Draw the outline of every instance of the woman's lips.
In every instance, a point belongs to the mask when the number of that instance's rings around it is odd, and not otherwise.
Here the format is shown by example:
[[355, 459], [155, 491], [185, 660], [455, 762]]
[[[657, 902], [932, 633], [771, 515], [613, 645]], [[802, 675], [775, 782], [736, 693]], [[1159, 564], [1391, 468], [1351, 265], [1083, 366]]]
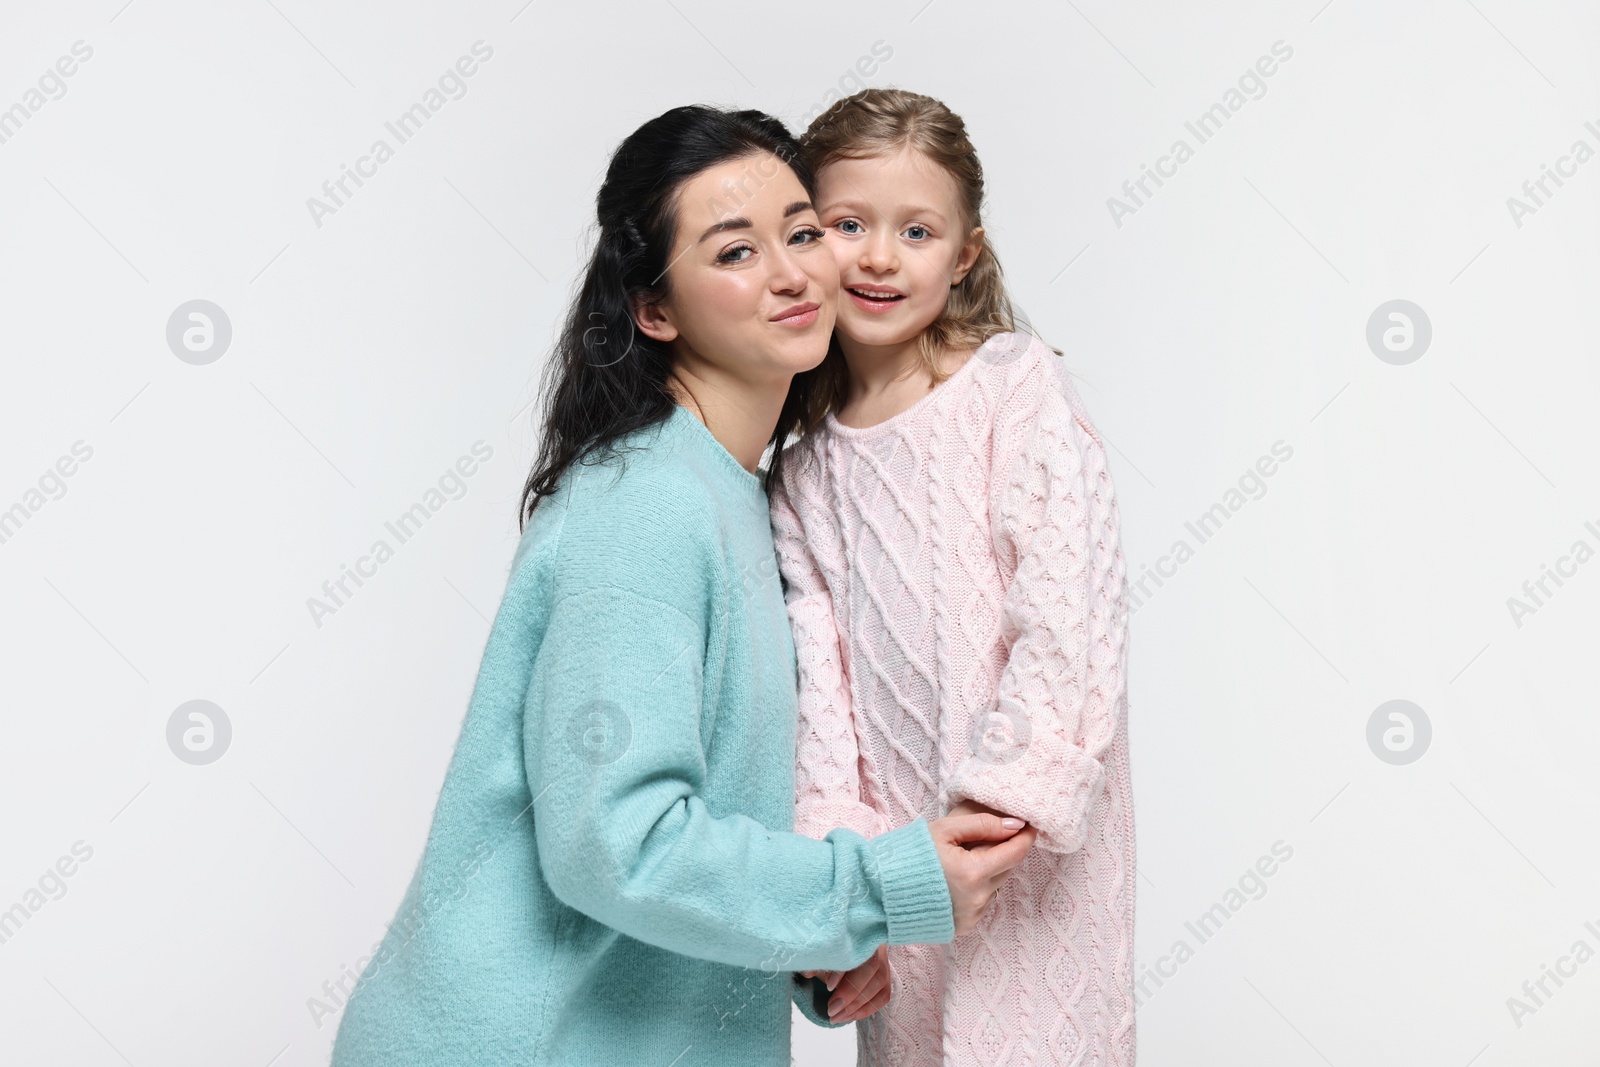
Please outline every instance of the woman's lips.
[[865, 311], [877, 314], [885, 313], [904, 301], [906, 295], [894, 290], [876, 287], [844, 287], [853, 303]]
[[778, 325], [797, 328], [807, 327], [817, 321], [819, 309], [819, 305], [813, 302], [809, 302], [795, 305], [774, 316], [771, 321]]

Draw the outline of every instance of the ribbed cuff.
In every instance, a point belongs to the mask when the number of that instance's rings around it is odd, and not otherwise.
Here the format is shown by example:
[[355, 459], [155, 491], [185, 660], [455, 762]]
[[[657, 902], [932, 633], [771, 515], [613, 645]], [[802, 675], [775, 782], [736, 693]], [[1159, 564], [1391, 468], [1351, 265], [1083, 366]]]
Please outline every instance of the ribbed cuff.
[[1038, 831], [1035, 847], [1057, 854], [1069, 854], [1082, 848], [1088, 839], [1090, 811], [1106, 787], [1105, 765], [1051, 731], [1035, 735], [1020, 759], [1002, 764], [972, 753], [960, 763], [940, 793], [941, 810], [946, 812], [964, 797], [1027, 821]]
[[878, 877], [887, 919], [888, 944], [942, 944], [952, 941], [955, 935], [952, 903], [947, 882], [926, 819], [919, 818], [908, 824], [872, 839], [866, 844], [870, 867]]
[[797, 973], [792, 973], [795, 986], [793, 1001], [807, 1019], [820, 1026], [832, 1029], [850, 1024], [832, 1022], [827, 1011], [827, 1004], [832, 995], [821, 978], [806, 979]]

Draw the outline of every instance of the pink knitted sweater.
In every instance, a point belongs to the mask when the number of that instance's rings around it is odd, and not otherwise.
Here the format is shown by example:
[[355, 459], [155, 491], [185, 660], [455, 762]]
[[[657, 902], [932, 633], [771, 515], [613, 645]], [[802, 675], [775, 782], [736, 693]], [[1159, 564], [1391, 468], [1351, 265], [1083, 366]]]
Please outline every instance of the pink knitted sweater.
[[796, 831], [819, 838], [840, 825], [870, 837], [920, 817], [938, 817], [963, 796], [1030, 821], [1040, 836], [976, 930], [944, 946], [891, 946], [892, 1000], [858, 1026], [859, 1063], [896, 1067], [1133, 1064], [1135, 1043], [1133, 986], [1134, 836], [1127, 744], [1127, 616], [1117, 503], [1102, 443], [1058, 355], [1028, 334], [1000, 334], [910, 408], [870, 428], [849, 428], [833, 418], [785, 451], [783, 479], [771, 498], [773, 526], [797, 650], [800, 682]]

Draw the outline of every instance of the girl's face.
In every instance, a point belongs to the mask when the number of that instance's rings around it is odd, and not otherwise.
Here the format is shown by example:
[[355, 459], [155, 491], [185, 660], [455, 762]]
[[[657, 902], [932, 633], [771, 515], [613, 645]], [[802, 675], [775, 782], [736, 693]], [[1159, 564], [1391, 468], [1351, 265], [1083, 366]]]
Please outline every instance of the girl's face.
[[837, 327], [844, 338], [864, 346], [898, 346], [913, 341], [943, 313], [951, 291], [970, 271], [981, 249], [982, 229], [964, 227], [956, 180], [946, 170], [915, 149], [905, 147], [890, 155], [859, 159], [841, 159], [826, 165], [818, 175], [818, 208], [840, 276], [841, 297]]
[[709, 168], [683, 183], [676, 196], [676, 230], [666, 273], [668, 297], [656, 305], [638, 305], [634, 316], [641, 330], [654, 339], [673, 344], [675, 359], [706, 362], [739, 380], [787, 386], [789, 377], [818, 365], [826, 354], [837, 308], [838, 271], [822, 240], [823, 234], [811, 198], [792, 170], [774, 155], [765, 153], [732, 160]]

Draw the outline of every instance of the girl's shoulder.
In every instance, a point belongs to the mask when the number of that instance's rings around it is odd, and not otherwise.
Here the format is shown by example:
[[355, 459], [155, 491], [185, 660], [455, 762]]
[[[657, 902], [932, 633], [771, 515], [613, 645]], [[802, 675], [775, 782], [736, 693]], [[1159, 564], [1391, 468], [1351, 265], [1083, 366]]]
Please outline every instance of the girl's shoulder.
[[996, 423], [1006, 425], [1031, 425], [1055, 415], [1069, 415], [1098, 446], [1101, 440], [1073, 383], [1067, 357], [1027, 330], [994, 334], [969, 359], [980, 361], [975, 377], [982, 378], [986, 387], [983, 391], [993, 406]]

